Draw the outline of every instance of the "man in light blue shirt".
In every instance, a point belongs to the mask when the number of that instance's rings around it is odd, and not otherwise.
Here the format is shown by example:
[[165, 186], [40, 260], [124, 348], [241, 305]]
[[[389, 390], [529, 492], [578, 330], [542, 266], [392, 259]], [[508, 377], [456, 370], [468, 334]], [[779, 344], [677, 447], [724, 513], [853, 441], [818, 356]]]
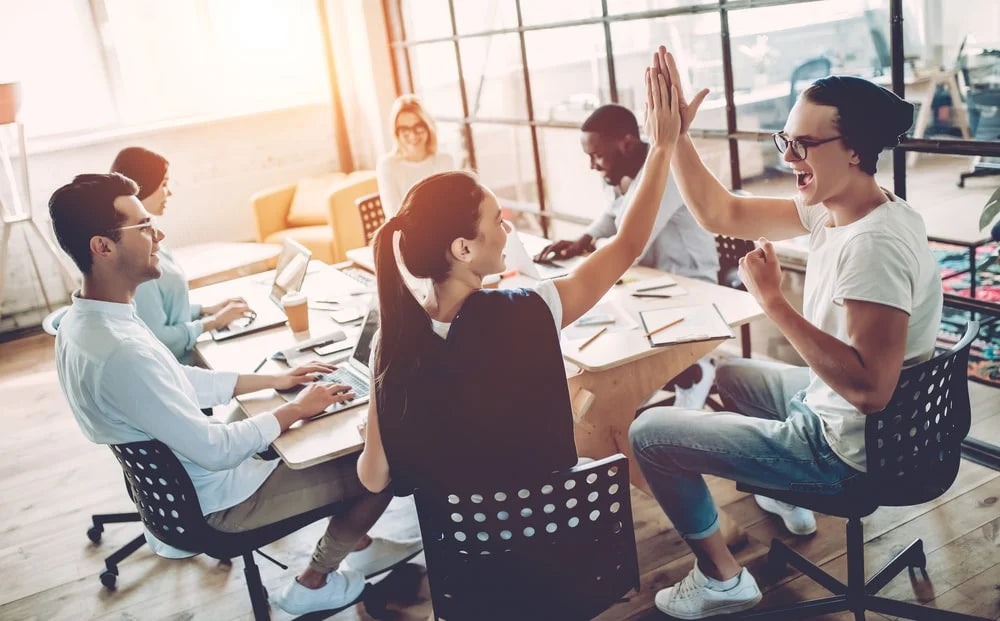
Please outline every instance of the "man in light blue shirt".
[[[138, 284], [159, 277], [158, 243], [164, 238], [137, 197], [137, 184], [120, 175], [81, 175], [55, 192], [48, 205], [58, 241], [83, 272], [83, 288], [73, 293], [73, 304], [61, 322], [56, 341], [56, 367], [62, 389], [82, 432], [94, 443], [115, 444], [156, 439], [170, 447], [191, 478], [207, 521], [219, 530], [238, 531], [254, 528], [337, 502], [347, 509], [331, 520], [306, 569], [276, 598], [280, 607], [293, 614], [337, 608], [356, 600], [364, 588], [364, 573], [337, 568], [382, 513], [390, 499], [389, 494], [371, 495], [357, 480], [355, 459], [340, 459], [303, 470], [291, 470], [279, 462], [253, 459], [289, 426], [351, 396], [346, 386], [315, 382], [303, 389], [294, 401], [249, 419], [226, 423], [204, 416], [198, 408], [226, 403], [234, 396], [268, 388], [286, 389], [310, 382], [333, 367], [318, 362], [274, 375], [225, 373], [181, 365], [137, 316], [131, 300]], [[166, 546], [147, 535], [152, 547], [160, 552]]]

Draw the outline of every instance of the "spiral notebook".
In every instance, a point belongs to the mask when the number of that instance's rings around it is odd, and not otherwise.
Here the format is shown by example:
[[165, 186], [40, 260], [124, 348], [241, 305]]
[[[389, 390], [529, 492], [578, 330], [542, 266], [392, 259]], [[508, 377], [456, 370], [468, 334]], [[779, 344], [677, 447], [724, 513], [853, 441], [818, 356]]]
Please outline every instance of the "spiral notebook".
[[734, 338], [735, 335], [715, 304], [708, 304], [645, 310], [638, 313], [651, 347], [675, 344]]

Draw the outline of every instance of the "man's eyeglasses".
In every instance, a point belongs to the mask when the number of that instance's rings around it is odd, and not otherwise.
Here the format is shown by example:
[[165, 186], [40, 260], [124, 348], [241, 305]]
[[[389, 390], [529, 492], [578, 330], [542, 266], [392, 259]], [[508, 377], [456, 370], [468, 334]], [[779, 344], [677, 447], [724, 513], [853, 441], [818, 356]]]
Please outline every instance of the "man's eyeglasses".
[[426, 135], [428, 132], [428, 128], [426, 124], [422, 123], [411, 126], [397, 126], [396, 132], [399, 137], [406, 139], [412, 138], [417, 135], [422, 136]]
[[139, 229], [139, 233], [147, 233], [154, 238], [161, 231], [156, 226], [153, 221], [147, 221], [147, 222], [108, 229], [107, 232], [120, 231], [132, 229]]
[[805, 160], [807, 156], [808, 148], [822, 145], [842, 138], [840, 135], [825, 139], [816, 141], [801, 141], [790, 138], [782, 132], [778, 132], [771, 135], [778, 152], [782, 154], [790, 150], [792, 155], [792, 161], [800, 161]]

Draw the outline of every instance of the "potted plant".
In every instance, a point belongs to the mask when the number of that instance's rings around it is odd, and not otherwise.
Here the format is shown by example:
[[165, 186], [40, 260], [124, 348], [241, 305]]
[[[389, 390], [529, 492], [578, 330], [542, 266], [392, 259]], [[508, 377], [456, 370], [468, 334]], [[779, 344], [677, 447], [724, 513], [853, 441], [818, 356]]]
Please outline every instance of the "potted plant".
[[[998, 187], [988, 200], [983, 209], [979, 222], [980, 230], [985, 230], [1000, 212], [1000, 187]], [[1000, 223], [999, 221], [992, 231], [992, 236], [995, 241], [1000, 241]]]

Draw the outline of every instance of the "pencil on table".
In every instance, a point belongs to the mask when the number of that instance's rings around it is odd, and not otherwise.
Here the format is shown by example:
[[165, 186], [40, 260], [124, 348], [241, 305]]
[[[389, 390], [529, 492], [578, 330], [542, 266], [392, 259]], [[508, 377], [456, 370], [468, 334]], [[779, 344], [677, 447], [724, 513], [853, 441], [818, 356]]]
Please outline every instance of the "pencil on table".
[[648, 338], [666, 329], [683, 321], [684, 317], [679, 318], [651, 331], [648, 332], [644, 335]]
[[606, 326], [601, 328], [601, 329], [579, 346], [578, 351], [581, 351], [593, 342], [607, 330]]

